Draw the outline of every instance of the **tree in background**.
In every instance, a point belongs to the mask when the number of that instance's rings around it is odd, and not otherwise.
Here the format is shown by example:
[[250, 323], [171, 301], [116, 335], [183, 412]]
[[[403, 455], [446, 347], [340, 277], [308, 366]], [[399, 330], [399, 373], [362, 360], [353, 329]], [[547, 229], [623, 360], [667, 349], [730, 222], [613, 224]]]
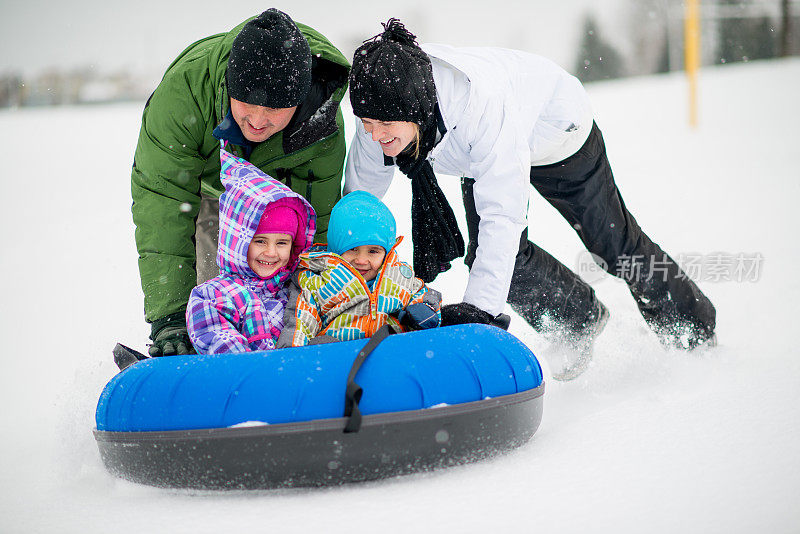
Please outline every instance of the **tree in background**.
[[800, 55], [800, 18], [792, 13], [791, 4], [792, 0], [781, 0], [781, 23], [780, 48], [779, 52], [781, 56]]
[[717, 63], [724, 63], [772, 58], [777, 55], [778, 47], [779, 26], [769, 17], [765, 15], [758, 15], [749, 9], [753, 4], [751, 0], [720, 0], [719, 5], [723, 7], [728, 6], [741, 10], [743, 16], [739, 17], [732, 16], [721, 18], [719, 26], [719, 43], [717, 51]]
[[4, 73], [0, 75], [0, 108], [13, 107], [19, 107], [22, 103], [22, 97], [23, 81], [21, 75], [17, 73]]
[[588, 82], [621, 77], [625, 72], [622, 57], [611, 44], [604, 40], [599, 34], [596, 21], [592, 15], [587, 15], [584, 20], [584, 25], [582, 41], [579, 50], [575, 70], [576, 75], [583, 83]]
[[781, 0], [781, 18], [782, 22], [781, 35], [781, 45], [780, 54], [785, 57], [790, 55], [790, 37], [793, 31], [790, 9], [790, 0]]
[[[771, 58], [777, 55], [789, 55], [800, 54], [800, 18], [797, 14], [800, 9], [800, 0], [703, 0], [701, 12], [701, 60], [703, 65]], [[636, 75], [684, 69], [684, 25], [685, 5], [682, 0], [627, 0], [627, 26], [628, 44], [625, 48], [629, 74]]]
[[671, 70], [668, 45], [669, 34], [668, 19], [668, 3], [663, 0], [631, 0], [628, 4], [627, 24], [631, 46], [631, 56], [628, 62], [631, 74], [636, 75], [667, 72]]

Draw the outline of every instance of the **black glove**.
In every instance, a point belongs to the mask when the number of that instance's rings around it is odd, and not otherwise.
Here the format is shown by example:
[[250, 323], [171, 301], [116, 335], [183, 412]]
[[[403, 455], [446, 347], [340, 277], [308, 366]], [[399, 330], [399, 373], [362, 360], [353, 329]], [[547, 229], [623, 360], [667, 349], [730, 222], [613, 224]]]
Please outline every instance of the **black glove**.
[[440, 322], [439, 317], [436, 311], [428, 305], [421, 302], [409, 304], [397, 314], [400, 324], [413, 331], [438, 327]]
[[174, 355], [194, 354], [195, 350], [190, 340], [187, 330], [184, 313], [179, 312], [157, 320], [152, 323], [152, 329], [150, 338], [153, 342], [148, 351], [151, 357], [169, 356]]
[[441, 312], [442, 317], [441, 326], [471, 323], [488, 324], [507, 330], [510, 323], [510, 317], [502, 313], [494, 317], [487, 312], [471, 304], [464, 302], [453, 304], [443, 306]]

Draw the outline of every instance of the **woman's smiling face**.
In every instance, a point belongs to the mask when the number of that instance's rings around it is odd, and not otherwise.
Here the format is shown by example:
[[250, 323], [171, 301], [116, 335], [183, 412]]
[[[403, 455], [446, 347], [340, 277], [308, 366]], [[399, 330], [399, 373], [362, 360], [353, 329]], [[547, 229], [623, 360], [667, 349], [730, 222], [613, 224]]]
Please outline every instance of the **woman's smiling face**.
[[373, 119], [365, 118], [361, 118], [362, 123], [367, 133], [371, 134], [372, 140], [378, 143], [386, 156], [395, 157], [414, 141], [417, 136], [418, 129], [414, 123], [402, 121], [380, 121]]

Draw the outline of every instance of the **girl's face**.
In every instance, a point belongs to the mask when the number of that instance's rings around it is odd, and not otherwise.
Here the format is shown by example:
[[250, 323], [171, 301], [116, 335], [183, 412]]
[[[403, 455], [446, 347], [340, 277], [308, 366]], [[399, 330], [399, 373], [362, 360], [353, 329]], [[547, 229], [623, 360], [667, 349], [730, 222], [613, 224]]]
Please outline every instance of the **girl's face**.
[[292, 248], [292, 236], [280, 233], [265, 233], [255, 235], [249, 246], [247, 256], [248, 266], [261, 278], [268, 278], [272, 276], [281, 268], [287, 265], [289, 260]]
[[361, 274], [365, 281], [373, 280], [377, 276], [386, 254], [384, 247], [373, 245], [363, 245], [348, 250], [341, 254], [342, 258], [350, 264]]
[[379, 143], [385, 155], [391, 157], [395, 157], [407, 147], [411, 142], [415, 140], [418, 131], [415, 124], [411, 122], [399, 121], [392, 121], [386, 122], [365, 118], [361, 118], [362, 123], [367, 133], [371, 134], [373, 141]]

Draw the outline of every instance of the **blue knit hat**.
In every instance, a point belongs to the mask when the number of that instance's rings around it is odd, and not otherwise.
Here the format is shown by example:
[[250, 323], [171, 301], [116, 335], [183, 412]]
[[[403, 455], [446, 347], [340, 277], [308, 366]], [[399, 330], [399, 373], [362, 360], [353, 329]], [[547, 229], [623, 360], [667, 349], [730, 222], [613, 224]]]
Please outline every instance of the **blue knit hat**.
[[362, 245], [375, 245], [383, 247], [387, 253], [394, 246], [396, 239], [396, 222], [391, 212], [385, 204], [369, 192], [363, 191], [353, 191], [342, 198], [333, 208], [328, 227], [328, 250], [338, 254]]

